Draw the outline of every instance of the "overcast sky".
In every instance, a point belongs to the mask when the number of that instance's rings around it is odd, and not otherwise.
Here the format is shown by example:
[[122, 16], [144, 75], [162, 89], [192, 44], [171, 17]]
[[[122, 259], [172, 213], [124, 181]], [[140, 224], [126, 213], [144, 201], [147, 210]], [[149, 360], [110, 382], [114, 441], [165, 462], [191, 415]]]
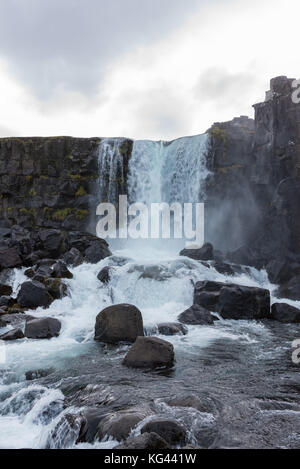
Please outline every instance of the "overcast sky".
[[240, 115], [253, 116], [252, 104], [263, 100], [271, 77], [285, 75], [296, 78], [300, 77], [298, 48], [300, 8], [300, 0], [0, 0], [0, 136], [69, 135], [86, 137], [95, 136], [126, 136], [134, 138], [167, 139], [204, 132], [213, 122], [227, 120]]

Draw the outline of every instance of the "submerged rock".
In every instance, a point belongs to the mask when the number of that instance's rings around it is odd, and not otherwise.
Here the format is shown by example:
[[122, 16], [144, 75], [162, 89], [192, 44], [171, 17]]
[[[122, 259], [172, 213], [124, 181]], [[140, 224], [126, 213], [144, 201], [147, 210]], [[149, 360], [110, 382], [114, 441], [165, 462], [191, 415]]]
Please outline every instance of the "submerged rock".
[[270, 319], [271, 319], [284, 323], [300, 323], [300, 310], [288, 304], [282, 303], [276, 303], [272, 305], [271, 311], [271, 315]]
[[205, 243], [202, 248], [196, 249], [184, 249], [180, 252], [180, 256], [185, 256], [195, 260], [199, 260], [204, 261], [213, 260], [214, 258], [214, 252], [212, 244], [208, 243]]
[[178, 323], [161, 323], [157, 325], [158, 331], [159, 333], [163, 335], [169, 336], [178, 335], [176, 334], [186, 335], [188, 331], [182, 324]]
[[169, 446], [167, 442], [156, 433], [153, 432], [149, 433], [144, 433], [135, 437], [131, 437], [126, 440], [121, 444], [113, 448], [116, 450], [123, 450], [121, 449], [128, 450], [130, 449], [135, 450], [142, 450], [146, 449], [151, 450], [167, 449]]
[[138, 337], [136, 341], [126, 355], [123, 361], [123, 365], [134, 368], [146, 368], [167, 367], [171, 367], [174, 362], [174, 349], [172, 344], [164, 340], [154, 337]]
[[211, 314], [208, 310], [201, 306], [197, 305], [194, 305], [179, 315], [178, 319], [181, 323], [191, 325], [212, 325], [214, 324], [214, 320]]
[[22, 284], [19, 292], [17, 297], [17, 301], [20, 306], [24, 308], [34, 309], [38, 307], [47, 307], [53, 302], [53, 297], [49, 293], [46, 288], [42, 283], [35, 281], [27, 281]]
[[39, 318], [27, 321], [25, 325], [25, 331], [24, 333], [25, 337], [32, 339], [49, 339], [53, 337], [58, 337], [61, 327], [60, 321], [54, 318], [48, 317]]
[[21, 329], [14, 329], [0, 336], [0, 340], [9, 341], [20, 339], [22, 339], [25, 337]]
[[208, 281], [196, 282], [194, 293], [194, 303], [207, 308], [214, 312], [219, 312], [224, 319], [262, 319], [270, 317], [270, 292], [265, 289], [255, 287], [251, 287], [234, 284], [227, 284], [219, 282]]
[[128, 304], [121, 304], [119, 305], [114, 305], [106, 308], [100, 312], [96, 319], [95, 330], [95, 340], [114, 344], [120, 342], [127, 342], [131, 343], [135, 341], [138, 336], [144, 336], [142, 315], [139, 309], [132, 305]]
[[184, 444], [186, 441], [186, 432], [185, 428], [180, 425], [177, 421], [166, 419], [158, 418], [150, 421], [145, 424], [141, 429], [141, 433], [151, 433], [153, 432], [157, 434], [162, 438], [170, 445]]

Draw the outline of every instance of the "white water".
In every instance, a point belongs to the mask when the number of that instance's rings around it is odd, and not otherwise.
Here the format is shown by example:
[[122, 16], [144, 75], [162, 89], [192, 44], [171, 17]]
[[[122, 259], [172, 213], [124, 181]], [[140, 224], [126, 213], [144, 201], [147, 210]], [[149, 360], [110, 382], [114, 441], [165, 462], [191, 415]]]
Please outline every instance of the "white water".
[[[70, 429], [63, 427], [62, 432], [55, 440], [51, 439], [52, 432], [64, 413], [63, 406], [64, 395], [57, 389], [49, 389], [34, 384], [24, 387], [24, 373], [29, 370], [55, 368], [63, 368], [66, 356], [75, 358], [94, 350], [93, 333], [96, 315], [107, 305], [125, 302], [135, 304], [142, 312], [146, 332], [153, 332], [158, 322], [176, 321], [178, 315], [193, 303], [193, 281], [207, 279], [232, 282], [233, 279], [220, 274], [211, 267], [206, 267], [196, 261], [178, 256], [178, 250], [169, 253], [167, 241], [154, 246], [146, 241], [142, 243], [129, 244], [109, 258], [95, 265], [84, 264], [72, 270], [75, 278], [66, 281], [69, 288], [69, 296], [52, 304], [48, 310], [41, 309], [31, 312], [35, 316], [54, 316], [62, 322], [61, 336], [48, 340], [21, 340], [5, 344], [7, 361], [0, 367], [0, 415], [0, 448], [17, 448], [72, 447], [77, 438]], [[142, 141], [135, 142], [130, 166], [129, 187], [130, 198], [148, 203], [164, 201], [196, 202], [204, 198], [205, 179], [208, 173], [205, 166], [206, 135], [187, 139], [182, 139], [170, 143]], [[248, 321], [221, 321], [213, 327], [197, 326], [189, 327], [188, 336], [176, 336], [168, 338], [174, 345], [176, 352], [198, 355], [202, 349], [221, 337], [248, 344], [261, 340], [268, 331], [262, 324]], [[120, 141], [113, 142], [106, 140], [101, 143], [100, 155], [102, 167], [109, 178], [108, 185], [102, 188], [113, 200], [116, 192], [116, 180], [121, 160], [118, 150]], [[233, 282], [245, 285], [261, 286], [272, 289], [265, 273], [252, 270], [250, 275], [244, 274], [235, 277]], [[96, 278], [101, 268], [108, 265], [113, 267], [110, 284], [104, 287]], [[26, 278], [22, 270], [17, 270], [13, 284], [15, 291]], [[101, 444], [97, 443], [95, 447], [114, 447], [114, 441]], [[124, 351], [119, 353], [118, 360], [124, 355]]]

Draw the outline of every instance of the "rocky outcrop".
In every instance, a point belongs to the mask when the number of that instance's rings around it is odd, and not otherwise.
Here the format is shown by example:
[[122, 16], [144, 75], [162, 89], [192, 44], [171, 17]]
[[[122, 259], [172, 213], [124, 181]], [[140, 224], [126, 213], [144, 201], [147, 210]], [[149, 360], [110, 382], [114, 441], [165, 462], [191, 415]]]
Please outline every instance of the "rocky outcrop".
[[134, 368], [147, 368], [170, 367], [174, 364], [174, 349], [172, 344], [164, 340], [154, 337], [138, 337], [136, 341], [126, 355], [123, 361], [123, 365]]
[[95, 340], [108, 343], [115, 344], [121, 342], [126, 342], [130, 343], [135, 342], [138, 336], [143, 336], [144, 334], [142, 315], [139, 309], [132, 305], [126, 304], [122, 304], [118, 305], [114, 305], [106, 308], [100, 312], [96, 319], [95, 330]]

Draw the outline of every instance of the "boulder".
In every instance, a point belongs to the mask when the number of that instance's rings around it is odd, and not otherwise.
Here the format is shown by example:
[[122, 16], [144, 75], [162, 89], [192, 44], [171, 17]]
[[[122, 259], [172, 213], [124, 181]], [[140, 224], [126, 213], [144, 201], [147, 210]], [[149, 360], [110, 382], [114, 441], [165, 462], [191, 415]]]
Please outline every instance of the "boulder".
[[98, 438], [101, 440], [106, 437], [111, 437], [117, 441], [121, 441], [127, 438], [130, 434], [133, 429], [143, 420], [147, 417], [153, 414], [152, 409], [147, 405], [142, 405], [140, 406], [136, 406], [123, 410], [111, 413], [105, 416], [100, 422], [98, 428]]
[[85, 259], [85, 262], [93, 264], [95, 264], [99, 262], [105, 258], [110, 256], [111, 254], [110, 250], [109, 250], [107, 242], [104, 240], [99, 238], [90, 242], [89, 246], [85, 251], [84, 255]]
[[10, 247], [0, 247], [0, 269], [11, 268], [19, 267], [22, 265], [22, 261], [17, 249], [14, 247], [8, 248]]
[[270, 319], [271, 319], [284, 323], [300, 323], [300, 310], [288, 304], [282, 303], [276, 303], [272, 305], [271, 311], [271, 315]]
[[147, 433], [151, 433], [153, 432], [157, 434], [162, 438], [169, 444], [173, 446], [180, 444], [184, 444], [186, 441], [186, 429], [174, 420], [157, 418], [152, 420], [148, 422], [142, 427], [141, 432], [142, 434]]
[[7, 327], [8, 325], [17, 326], [22, 325], [20, 324], [25, 323], [26, 320], [36, 319], [33, 316], [27, 315], [23, 313], [12, 313], [14, 314], [9, 314], [1, 315], [0, 322], [0, 327]]
[[160, 334], [168, 336], [177, 335], [177, 334], [186, 335], [188, 331], [186, 327], [179, 323], [161, 323], [157, 325], [158, 331]]
[[23, 308], [35, 309], [38, 307], [47, 307], [53, 302], [53, 298], [46, 289], [45, 285], [39, 282], [35, 281], [27, 281], [22, 284], [19, 292], [17, 297], [17, 301], [19, 305]]
[[286, 298], [290, 299], [295, 300], [295, 301], [300, 300], [300, 275], [298, 275], [282, 285], [274, 292], [275, 296], [279, 298]]
[[41, 230], [38, 235], [41, 246], [41, 249], [48, 252], [55, 257], [59, 256], [61, 250], [61, 246], [63, 239], [63, 237], [61, 231], [53, 229], [44, 229], [46, 230]]
[[68, 292], [68, 288], [66, 284], [59, 278], [46, 278], [48, 279], [44, 280], [44, 284], [47, 290], [53, 298], [54, 299], [61, 299], [66, 296], [67, 296]]
[[212, 399], [206, 396], [187, 395], [188, 396], [182, 396], [174, 397], [167, 401], [167, 404], [171, 407], [181, 407], [192, 408], [204, 413], [212, 413], [216, 412], [216, 407]]
[[134, 368], [146, 368], [167, 367], [171, 367], [174, 362], [174, 349], [172, 344], [156, 337], [138, 337], [136, 341], [126, 355], [123, 361], [123, 365]]
[[152, 433], [144, 433], [144, 434], [129, 438], [119, 445], [114, 448], [116, 450], [154, 450], [167, 449], [169, 446], [165, 440], [155, 433], [151, 432]]
[[178, 319], [181, 323], [191, 325], [212, 325], [214, 324], [214, 320], [211, 314], [208, 310], [203, 307], [196, 304], [192, 306], [188, 309], [179, 315]]
[[9, 341], [20, 339], [22, 339], [25, 337], [21, 329], [13, 329], [0, 336], [0, 340]]
[[11, 307], [16, 303], [16, 300], [13, 298], [9, 296], [1, 296], [0, 299], [0, 307], [10, 308]]
[[60, 321], [54, 318], [48, 317], [43, 318], [38, 318], [31, 320], [26, 321], [25, 327], [25, 331], [24, 333], [25, 337], [32, 339], [49, 339], [53, 337], [58, 337], [61, 327]]
[[203, 261], [212, 260], [214, 259], [214, 252], [212, 244], [208, 243], [205, 243], [202, 248], [196, 249], [184, 249], [180, 252], [180, 256], [185, 256], [191, 258], [195, 260], [199, 260]]
[[11, 295], [13, 291], [11, 286], [3, 284], [0, 284], [0, 297], [3, 296], [9, 296]]
[[109, 283], [110, 279], [110, 267], [107, 266], [102, 269], [101, 270], [98, 274], [97, 277], [99, 281], [105, 284]]
[[63, 278], [72, 279], [73, 277], [73, 275], [69, 270], [66, 265], [63, 261], [59, 261], [53, 265], [52, 268], [52, 277], [59, 278]]
[[95, 327], [95, 340], [113, 344], [120, 342], [126, 342], [131, 343], [135, 341], [138, 336], [144, 336], [142, 315], [139, 309], [132, 305], [126, 304], [121, 304], [119, 305], [114, 305], [106, 308], [97, 315]]
[[83, 262], [83, 257], [81, 253], [78, 249], [74, 248], [73, 248], [66, 252], [62, 258], [66, 265], [71, 265], [69, 266], [75, 267], [81, 265]]
[[218, 282], [208, 281], [196, 282], [194, 293], [194, 303], [209, 309], [214, 312], [219, 312], [224, 319], [262, 319], [270, 317], [270, 293], [268, 290], [255, 287], [251, 287], [234, 284], [229, 284]]
[[53, 372], [53, 369], [42, 369], [38, 370], [30, 370], [25, 373], [25, 378], [27, 381], [31, 381], [42, 378], [47, 376]]

